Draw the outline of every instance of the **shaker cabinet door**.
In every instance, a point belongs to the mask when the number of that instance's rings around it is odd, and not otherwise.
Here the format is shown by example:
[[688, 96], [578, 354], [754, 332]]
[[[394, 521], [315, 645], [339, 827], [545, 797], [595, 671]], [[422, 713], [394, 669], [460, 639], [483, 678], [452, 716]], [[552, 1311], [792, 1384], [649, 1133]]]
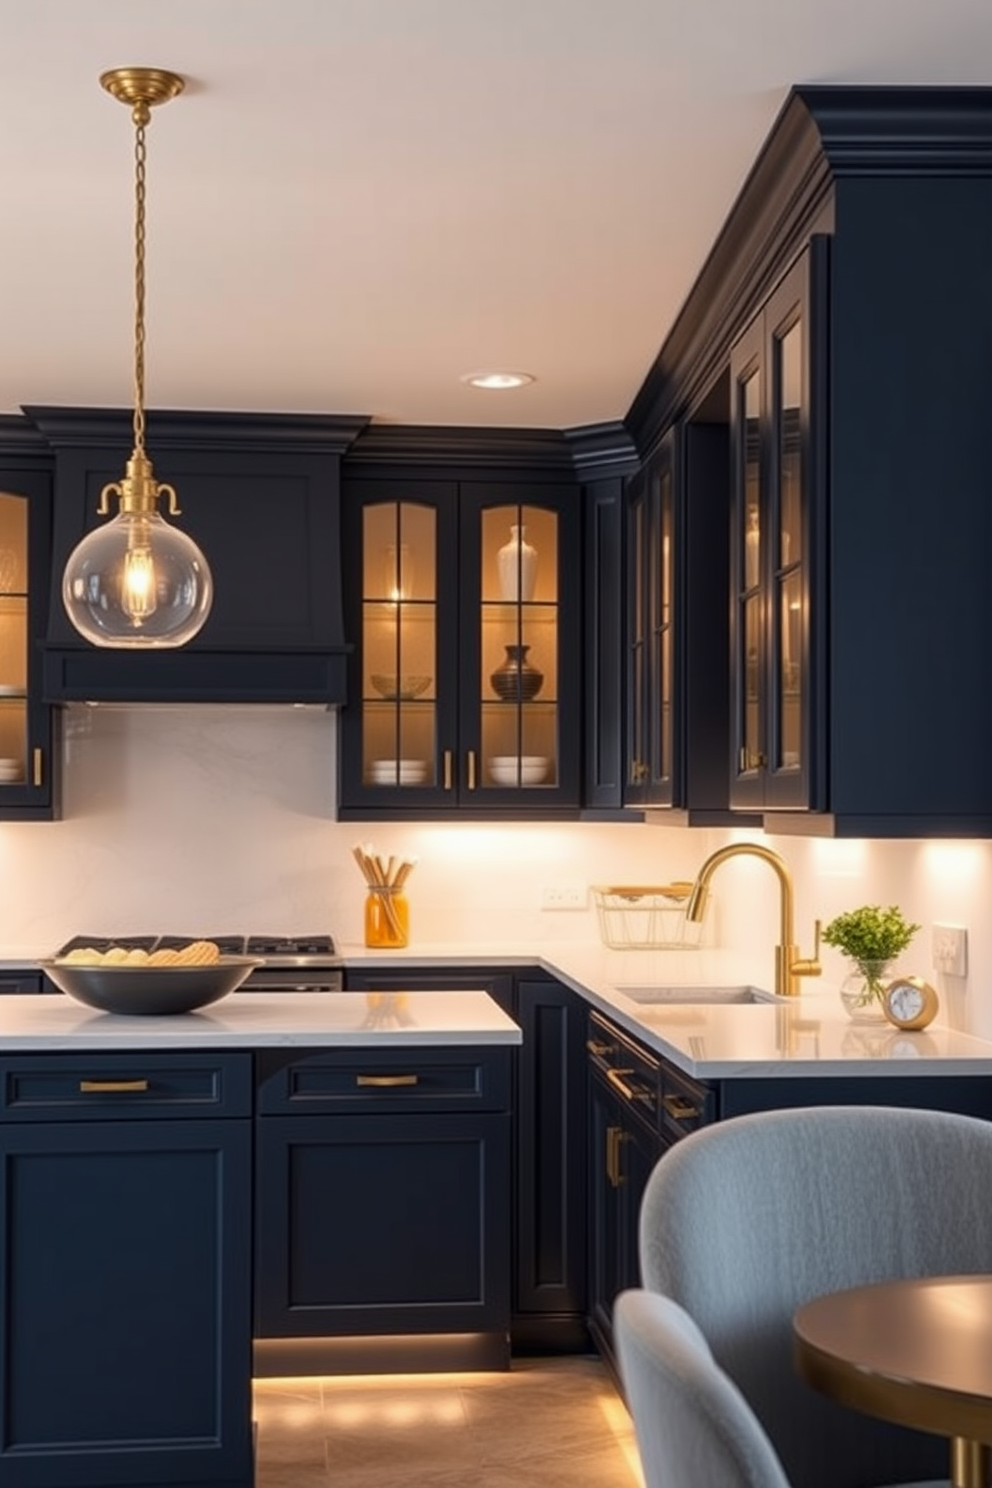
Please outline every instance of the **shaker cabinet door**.
[[100, 1488], [184, 1482], [246, 1488], [252, 1483], [250, 1260], [251, 1129], [249, 1121], [131, 1121], [107, 1119], [79, 1126], [57, 1121], [5, 1125], [0, 1136], [0, 1438], [0, 1488]]

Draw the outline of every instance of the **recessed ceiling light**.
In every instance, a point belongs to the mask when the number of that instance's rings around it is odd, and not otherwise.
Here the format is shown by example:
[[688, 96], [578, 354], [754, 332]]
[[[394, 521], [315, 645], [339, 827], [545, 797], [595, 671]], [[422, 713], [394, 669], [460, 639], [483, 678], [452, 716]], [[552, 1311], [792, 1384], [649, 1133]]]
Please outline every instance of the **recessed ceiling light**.
[[536, 380], [534, 376], [522, 372], [500, 371], [475, 371], [461, 376], [460, 381], [475, 387], [487, 390], [506, 390], [518, 388], [532, 383]]

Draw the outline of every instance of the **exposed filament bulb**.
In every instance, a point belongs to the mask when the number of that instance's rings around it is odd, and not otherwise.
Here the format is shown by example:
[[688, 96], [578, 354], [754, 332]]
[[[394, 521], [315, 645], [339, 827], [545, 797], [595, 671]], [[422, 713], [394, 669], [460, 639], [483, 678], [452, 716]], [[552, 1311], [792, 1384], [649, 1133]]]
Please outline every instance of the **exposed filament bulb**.
[[150, 546], [139, 538], [134, 545], [129, 547], [125, 555], [121, 589], [121, 608], [134, 624], [139, 624], [153, 614], [157, 607], [157, 587], [155, 566]]

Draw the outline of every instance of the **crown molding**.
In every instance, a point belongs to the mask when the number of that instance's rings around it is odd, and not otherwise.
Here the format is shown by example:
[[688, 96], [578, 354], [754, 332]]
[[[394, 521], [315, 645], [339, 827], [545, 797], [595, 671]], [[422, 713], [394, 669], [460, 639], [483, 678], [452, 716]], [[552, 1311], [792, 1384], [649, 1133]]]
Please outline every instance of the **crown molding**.
[[[148, 444], [154, 448], [178, 448], [211, 451], [293, 452], [304, 454], [345, 454], [368, 423], [365, 415], [320, 415], [162, 410], [150, 409], [146, 415]], [[55, 407], [31, 405], [22, 410], [52, 448], [106, 448], [110, 446], [128, 446], [133, 442], [132, 413], [128, 410]]]
[[836, 190], [847, 179], [871, 176], [987, 176], [992, 174], [992, 88], [871, 87], [812, 85], [792, 89], [738, 194], [688, 296], [624, 420], [642, 456], [666, 428], [702, 398], [725, 369], [730, 348], [814, 232], [833, 233]]

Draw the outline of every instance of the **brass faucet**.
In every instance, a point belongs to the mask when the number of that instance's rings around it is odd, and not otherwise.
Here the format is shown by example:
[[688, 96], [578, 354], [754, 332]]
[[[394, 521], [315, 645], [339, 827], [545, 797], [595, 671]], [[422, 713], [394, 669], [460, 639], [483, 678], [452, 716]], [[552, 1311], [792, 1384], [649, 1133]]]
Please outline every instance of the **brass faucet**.
[[809, 959], [801, 959], [798, 945], [794, 944], [794, 899], [791, 873], [785, 861], [774, 851], [759, 844], [735, 843], [717, 850], [706, 859], [699, 871], [686, 907], [686, 920], [697, 922], [702, 920], [712, 878], [717, 868], [728, 859], [741, 855], [756, 856], [769, 864], [777, 875], [780, 886], [780, 942], [775, 948], [775, 994], [781, 996], [796, 996], [799, 992], [799, 978], [820, 975], [822, 970], [819, 960], [821, 922], [816, 920], [814, 955]]

